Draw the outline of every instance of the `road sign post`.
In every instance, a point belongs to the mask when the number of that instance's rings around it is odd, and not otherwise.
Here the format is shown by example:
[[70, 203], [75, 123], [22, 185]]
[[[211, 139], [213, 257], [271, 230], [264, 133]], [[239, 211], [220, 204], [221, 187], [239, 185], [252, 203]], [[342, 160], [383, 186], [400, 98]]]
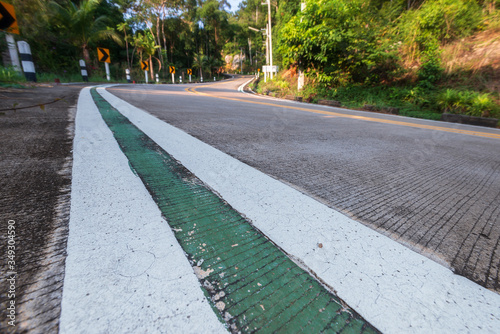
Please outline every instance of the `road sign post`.
[[110, 74], [109, 63], [111, 62], [110, 59], [110, 54], [109, 49], [102, 48], [98, 47], [97, 50], [98, 54], [98, 58], [100, 62], [104, 62], [105, 64], [106, 75], [107, 81], [110, 81]]
[[109, 63], [106, 62], [105, 65], [106, 75], [107, 81], [110, 81], [111, 77], [110, 79], [110, 72]]
[[175, 84], [175, 67], [173, 66], [169, 66], [169, 72], [171, 73], [172, 79], [172, 83]]
[[18, 44], [19, 52], [21, 60], [24, 73], [27, 80], [35, 82], [37, 81], [36, 77], [36, 73], [33, 61], [30, 47], [28, 43], [24, 41], [20, 41], [16, 44]]
[[79, 62], [80, 65], [82, 78], [84, 82], [88, 82], [88, 73], [86, 68], [86, 64], [84, 60], [80, 59]]
[[192, 69], [187, 69], [187, 73], [189, 76], [189, 81], [191, 84]]
[[0, 30], [7, 32], [6, 35], [6, 40], [12, 65], [16, 71], [21, 72], [21, 63], [20, 63], [14, 38], [11, 33], [15, 34], [19, 34], [19, 28], [17, 23], [17, 19], [15, 13], [14, 7], [10, 4], [5, 3], [0, 1]]
[[147, 85], [148, 81], [148, 75], [149, 65], [147, 61], [141, 61], [141, 69], [144, 70], [145, 76], [145, 82]]

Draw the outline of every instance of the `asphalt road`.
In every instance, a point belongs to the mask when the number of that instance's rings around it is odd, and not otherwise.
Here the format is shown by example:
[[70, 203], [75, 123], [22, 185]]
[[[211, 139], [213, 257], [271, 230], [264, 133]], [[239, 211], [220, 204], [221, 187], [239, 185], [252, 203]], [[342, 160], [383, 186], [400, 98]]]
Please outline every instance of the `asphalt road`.
[[[60, 86], [40, 85], [34, 88], [24, 89], [0, 88], [0, 213], [1, 267], [0, 294], [0, 332], [5, 333], [31, 332], [48, 333], [57, 332], [63, 283], [70, 204], [73, 131], [77, 99], [82, 86]], [[7, 309], [11, 300], [16, 302], [16, 326], [8, 326]], [[8, 235], [9, 231], [15, 231], [13, 254], [8, 255]], [[13, 276], [10, 272], [16, 272], [14, 284], [8, 284], [6, 278]], [[8, 230], [8, 226], [13, 226], [15, 230]], [[15, 296], [15, 300], [7, 296]]]
[[248, 77], [222, 83], [198, 85], [119, 86], [108, 89], [111, 93], [148, 112], [218, 149], [288, 184], [420, 253], [487, 288], [499, 292], [500, 238], [500, 130], [415, 119], [297, 103], [248, 95], [236, 90]]

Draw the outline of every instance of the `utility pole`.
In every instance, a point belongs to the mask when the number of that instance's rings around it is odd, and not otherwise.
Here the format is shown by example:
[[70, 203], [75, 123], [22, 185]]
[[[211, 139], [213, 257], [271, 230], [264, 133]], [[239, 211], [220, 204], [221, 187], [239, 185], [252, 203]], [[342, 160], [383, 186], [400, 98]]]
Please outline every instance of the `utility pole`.
[[242, 49], [240, 46], [240, 74], [242, 74]]
[[270, 64], [269, 59], [269, 32], [268, 34], [269, 29], [269, 25], [267, 23], [266, 25], [266, 65], [268, 65]]
[[[266, 46], [266, 64], [269, 64], [268, 39], [268, 24], [266, 24], [266, 29], [259, 29], [261, 30], [252, 27], [248, 27], [249, 29], [254, 31], [263, 33], [266, 37], [265, 48]], [[249, 38], [249, 42], [250, 52], [251, 54], [251, 41]], [[255, 58], [257, 66], [257, 55]], [[266, 79], [266, 73], [264, 73], [265, 77], [265, 81]], [[257, 50], [256, 53], [257, 54], [258, 54]]]
[[268, 34], [269, 52], [269, 63], [271, 71], [270, 72], [270, 77], [272, 80], [273, 76], [273, 70], [272, 72], [273, 65], [273, 61], [272, 42], [272, 35], [271, 16], [271, 7], [270, 0], [266, 0], [268, 1], [266, 3], [262, 3], [262, 5], [268, 5], [268, 26], [267, 30]]
[[252, 59], [251, 44], [251, 40], [252, 39], [248, 38], [249, 50], [250, 62], [251, 66], [253, 64]]
[[[298, 61], [298, 84], [298, 91], [300, 91], [303, 89], [304, 83], [304, 71], [301, 58], [299, 58]], [[303, 12], [306, 8], [306, 4], [307, 3], [303, 2], [301, 4], [301, 11]], [[302, 19], [301, 17], [301, 21], [302, 23]]]

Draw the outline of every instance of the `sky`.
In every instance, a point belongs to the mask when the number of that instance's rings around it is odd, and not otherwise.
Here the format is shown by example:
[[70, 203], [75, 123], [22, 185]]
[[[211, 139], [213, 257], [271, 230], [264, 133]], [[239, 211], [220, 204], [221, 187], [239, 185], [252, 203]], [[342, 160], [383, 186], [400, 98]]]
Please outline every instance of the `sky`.
[[238, 7], [241, 1], [239, 0], [228, 0], [229, 4], [230, 2], [231, 7], [231, 11], [235, 12], [236, 11], [238, 10]]

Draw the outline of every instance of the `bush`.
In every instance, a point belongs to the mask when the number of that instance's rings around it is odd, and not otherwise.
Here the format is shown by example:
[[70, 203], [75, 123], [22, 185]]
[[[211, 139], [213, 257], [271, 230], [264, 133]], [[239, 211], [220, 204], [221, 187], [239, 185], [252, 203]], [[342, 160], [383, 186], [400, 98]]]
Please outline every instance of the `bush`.
[[428, 50], [423, 53], [422, 61], [423, 61], [417, 73], [418, 78], [420, 87], [426, 89], [432, 89], [434, 84], [440, 79], [442, 75], [444, 70], [441, 65], [441, 61], [437, 50]]
[[490, 96], [490, 94], [471, 91], [460, 91], [452, 89], [448, 89], [438, 96], [438, 104], [443, 110], [445, 112], [457, 114], [463, 114], [472, 116], [493, 117], [497, 117], [500, 113], [500, 108]]
[[19, 72], [15, 70], [13, 66], [6, 67], [0, 66], [0, 82], [7, 83], [25, 82], [26, 80], [24, 76]]
[[481, 8], [476, 1], [470, 0], [429, 0], [424, 2], [418, 10], [409, 10], [402, 15], [399, 26], [406, 37], [407, 41], [412, 43], [416, 41], [423, 45], [428, 36], [432, 36], [440, 42], [449, 41], [458, 38], [467, 36], [474, 32], [480, 25], [482, 15]]

